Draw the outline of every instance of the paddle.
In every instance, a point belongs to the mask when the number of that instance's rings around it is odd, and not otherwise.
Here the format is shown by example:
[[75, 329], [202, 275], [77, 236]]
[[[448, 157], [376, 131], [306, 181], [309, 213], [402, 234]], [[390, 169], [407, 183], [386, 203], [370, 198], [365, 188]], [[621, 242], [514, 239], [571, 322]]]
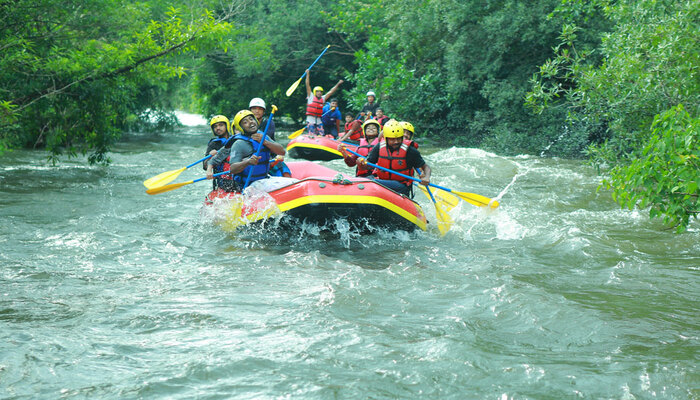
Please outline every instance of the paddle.
[[[152, 188], [147, 190], [146, 193], [150, 195], [153, 195], [162, 193], [176, 189], [183, 186], [187, 185], [207, 179], [206, 177], [202, 177], [197, 179], [184, 182], [166, 185]], [[213, 177], [216, 177], [230, 173], [230, 171], [225, 171], [220, 173], [214, 174]]]
[[[277, 110], [277, 107], [273, 104], [272, 109], [265, 128], [261, 139], [254, 155], [257, 157], [262, 149], [264, 141], [265, 141], [270, 124], [273, 118], [274, 114]], [[247, 187], [253, 171], [253, 168], [251, 168], [244, 184], [243, 189]]]
[[[286, 96], [289, 97], [296, 89], [306, 74], [306, 70], [300, 78], [289, 87], [286, 92]], [[328, 49], [331, 45], [328, 45], [307, 70], [310, 70], [316, 63], [324, 54]]]
[[[444, 190], [453, 194], [465, 201], [476, 206], [488, 206], [494, 209], [498, 207], [499, 205], [498, 201], [494, 200], [493, 201], [489, 198], [481, 195], [470, 193], [455, 191], [451, 189], [430, 183], [429, 186]], [[420, 179], [399, 173], [395, 171], [367, 162], [369, 166], [386, 171], [399, 176], [418, 182], [420, 182]], [[346, 150], [360, 157], [364, 158], [365, 157], [351, 150]]]
[[302, 134], [306, 127], [304, 127], [297, 131], [296, 131], [288, 136], [289, 139], [294, 139]]
[[[438, 229], [441, 236], [445, 236], [451, 227], [453, 222], [451, 218], [447, 212], [441, 209], [432, 193], [428, 187], [425, 187], [426, 191], [422, 192], [429, 194], [429, 198], [433, 203], [436, 211], [436, 215], [438, 222]], [[418, 183], [414, 182], [415, 186], [420, 186]], [[419, 168], [418, 170], [419, 174], [420, 172]]]
[[[435, 197], [437, 201], [439, 201], [441, 205], [449, 211], [451, 210], [459, 204], [459, 198], [456, 196], [450, 193], [440, 189], [435, 189], [431, 192]], [[428, 190], [425, 186], [415, 183], [416, 187], [418, 187], [424, 194], [429, 197]]]
[[212, 155], [209, 155], [197, 161], [196, 161], [191, 164], [176, 170], [167, 171], [155, 176], [148, 179], [143, 182], [144, 186], [148, 189], [151, 189], [157, 187], [162, 186], [172, 181], [178, 177], [182, 172], [191, 167], [199, 163], [212, 157]]

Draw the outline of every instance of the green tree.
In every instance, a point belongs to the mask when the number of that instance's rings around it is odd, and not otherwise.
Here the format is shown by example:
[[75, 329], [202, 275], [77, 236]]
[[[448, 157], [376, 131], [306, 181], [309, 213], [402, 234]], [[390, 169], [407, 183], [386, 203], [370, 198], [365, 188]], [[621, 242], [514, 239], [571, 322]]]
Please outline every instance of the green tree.
[[[532, 89], [528, 96], [528, 104], [537, 111], [563, 106], [571, 109], [572, 121], [583, 121], [599, 128], [598, 142], [588, 149], [595, 165], [613, 167], [606, 185], [612, 189], [616, 199], [624, 206], [651, 206], [651, 216], [661, 215], [666, 222], [675, 224], [683, 231], [691, 216], [698, 216], [694, 184], [700, 174], [693, 157], [697, 150], [697, 114], [700, 107], [700, 85], [697, 74], [700, 54], [697, 38], [700, 5], [693, 1], [666, 1], [642, 0], [611, 3], [602, 0], [592, 4], [615, 24], [596, 50], [601, 56], [600, 61], [590, 59], [591, 52], [578, 50], [576, 44], [578, 27], [570, 25], [565, 26], [554, 58], [543, 64], [532, 80]], [[563, 1], [559, 12], [581, 12], [581, 2]], [[662, 166], [659, 160], [664, 160], [668, 165]], [[660, 170], [667, 174], [662, 179]]]
[[182, 10], [164, 6], [165, 2], [135, 2], [106, 0], [19, 0], [0, 3], [0, 113], [0, 150], [18, 147], [47, 147], [54, 159], [65, 151], [69, 155], [90, 152], [90, 162], [107, 161], [106, 153], [124, 128], [138, 119], [147, 108], [158, 109], [160, 104], [167, 103], [161, 93], [168, 89], [168, 81], [184, 75], [185, 69], [178, 63], [180, 55], [231, 46], [231, 41], [223, 40], [231, 29], [231, 25], [221, 21], [205, 9], [187, 10], [191, 15], [184, 19]]
[[678, 232], [685, 230], [691, 218], [696, 218], [700, 212], [700, 198], [698, 190], [700, 183], [700, 118], [694, 118], [679, 105], [655, 117], [651, 127], [651, 134], [644, 149], [627, 164], [619, 164], [610, 171], [610, 177], [603, 183], [607, 188], [612, 189], [613, 198], [621, 205], [631, 209], [637, 206], [644, 208], [650, 206], [649, 216], [662, 218], [665, 223], [676, 226]]

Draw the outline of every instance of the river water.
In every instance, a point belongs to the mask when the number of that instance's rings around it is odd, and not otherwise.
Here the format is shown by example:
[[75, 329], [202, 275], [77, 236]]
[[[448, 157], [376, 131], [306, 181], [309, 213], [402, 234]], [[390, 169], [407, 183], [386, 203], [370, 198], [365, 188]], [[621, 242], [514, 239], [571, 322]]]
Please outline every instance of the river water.
[[[455, 223], [445, 238], [436, 234], [432, 204], [416, 195], [432, 222], [429, 232], [379, 232], [367, 235], [344, 231], [344, 221], [336, 221], [340, 234], [326, 234], [311, 227], [289, 232], [249, 229], [227, 235], [200, 208], [210, 183], [203, 181], [155, 196], [146, 195], [142, 181], [161, 172], [179, 168], [201, 157], [210, 133], [202, 127], [185, 127], [170, 135], [130, 135], [113, 151], [111, 166], [89, 166], [80, 158], [52, 166], [43, 160], [44, 154], [26, 151], [7, 153], [0, 158], [0, 399], [110, 398], [225, 399], [400, 399], [415, 398], [452, 399], [700, 399], [699, 347], [700, 227], [696, 222], [686, 234], [676, 235], [640, 211], [620, 210], [607, 193], [595, 191], [601, 179], [584, 162], [534, 157], [503, 157], [472, 148], [423, 149], [436, 183], [462, 191], [500, 197], [501, 207], [492, 213], [464, 203], [450, 212]], [[199, 165], [182, 173], [179, 182], [201, 177]], [[349, 172], [341, 160], [323, 164]]]

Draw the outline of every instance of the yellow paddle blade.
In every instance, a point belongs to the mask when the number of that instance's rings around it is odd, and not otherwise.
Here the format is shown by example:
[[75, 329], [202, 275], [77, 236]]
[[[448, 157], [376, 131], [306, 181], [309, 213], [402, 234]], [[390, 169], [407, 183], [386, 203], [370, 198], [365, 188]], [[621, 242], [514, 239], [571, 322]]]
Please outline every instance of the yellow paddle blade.
[[156, 176], [150, 178], [143, 182], [144, 186], [148, 189], [151, 189], [157, 187], [162, 186], [172, 181], [180, 175], [187, 167], [184, 167], [177, 170], [173, 170], [162, 173]]
[[286, 96], [289, 97], [296, 89], [300, 83], [302, 78], [300, 78], [290, 86], [286, 92]]
[[440, 203], [436, 200], [433, 200], [432, 193], [434, 197], [437, 189], [431, 190], [422, 185], [415, 185], [418, 186], [426, 197], [434, 204], [436, 213], [438, 230], [439, 230], [441, 236], [445, 236], [445, 235], [450, 229], [453, 223], [452, 219], [447, 212], [447, 211], [442, 208], [442, 203]]
[[482, 207], [487, 206], [493, 209], [497, 208], [499, 206], [499, 202], [494, 200], [493, 201], [489, 198], [481, 195], [470, 193], [452, 191], [452, 193], [458, 196], [465, 201], [476, 206]]
[[153, 195], [158, 194], [176, 189], [183, 186], [190, 184], [194, 182], [195, 181], [191, 180], [190, 181], [172, 184], [157, 187], [146, 190], [146, 194]]
[[[459, 204], [459, 198], [449, 192], [433, 187], [431, 191], [436, 200], [440, 203], [441, 207], [447, 211], [451, 210]], [[420, 184], [416, 185], [428, 198], [430, 197], [425, 186]]]
[[305, 127], [304, 127], [299, 130], [294, 132], [288, 136], [289, 139], [293, 139], [301, 135], [305, 129]]
[[453, 223], [452, 219], [447, 212], [440, 207], [437, 202], [435, 204], [434, 202], [438, 223], [437, 225], [441, 236], [445, 236], [450, 229]]

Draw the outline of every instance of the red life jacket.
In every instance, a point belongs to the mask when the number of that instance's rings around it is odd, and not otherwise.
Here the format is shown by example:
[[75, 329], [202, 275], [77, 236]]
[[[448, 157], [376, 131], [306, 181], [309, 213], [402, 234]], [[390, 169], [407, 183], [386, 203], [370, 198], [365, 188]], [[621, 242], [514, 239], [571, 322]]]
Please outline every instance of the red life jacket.
[[[369, 153], [374, 146], [378, 143], [379, 138], [377, 137], [371, 142], [373, 143], [368, 143], [365, 138], [361, 138], [358, 146], [355, 151], [359, 154], [366, 158]], [[357, 162], [356, 175], [358, 177], [364, 177], [372, 174], [372, 167], [364, 166]]]
[[353, 129], [353, 124], [355, 129], [351, 135], [348, 139], [353, 140], [359, 140], [362, 136], [362, 127], [360, 121], [356, 120], [354, 120], [350, 122], [345, 124], [345, 131], [347, 132]]
[[390, 118], [385, 115], [381, 116], [383, 117], [377, 118], [376, 118], [379, 123], [381, 127], [383, 127], [387, 120], [388, 121], [389, 119]]
[[[404, 142], [397, 151], [391, 152], [387, 146], [385, 141], [382, 141], [380, 145], [377, 165], [405, 175], [412, 176], [414, 175], [414, 169], [407, 166], [407, 156], [409, 145]], [[374, 172], [378, 179], [395, 180], [403, 183], [409, 186], [412, 184], [412, 180], [390, 173], [380, 169], [375, 169]]]
[[418, 149], [419, 145], [414, 141], [405, 139], [403, 142], [404, 144], [405, 142], [408, 146], [412, 146], [417, 149]]
[[315, 117], [320, 118], [323, 114], [324, 97], [316, 97], [314, 94], [312, 101], [307, 104], [306, 115]]

